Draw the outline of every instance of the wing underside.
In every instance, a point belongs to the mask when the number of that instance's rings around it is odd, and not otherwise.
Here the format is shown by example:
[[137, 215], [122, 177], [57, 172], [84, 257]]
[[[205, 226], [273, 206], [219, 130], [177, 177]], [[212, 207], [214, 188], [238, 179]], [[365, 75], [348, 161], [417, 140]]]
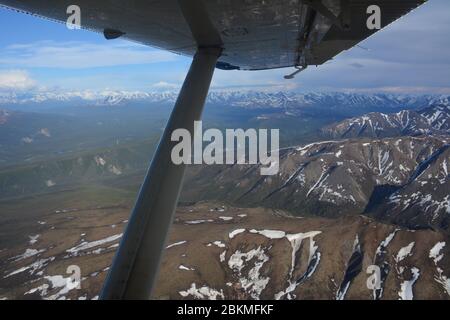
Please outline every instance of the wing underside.
[[[369, 30], [366, 25], [368, 5], [378, 5], [381, 9], [381, 27], [386, 26], [426, 1], [423, 0], [256, 0], [102, 0], [77, 0], [76, 4], [81, 8], [81, 27], [102, 33], [107, 29], [123, 33], [123, 37], [136, 42], [174, 52], [179, 54], [192, 56], [196, 52], [197, 45], [179, 2], [184, 1], [186, 6], [201, 2], [207, 17], [195, 17], [195, 19], [208, 19], [220, 38], [223, 52], [218, 65], [225, 69], [258, 70], [303, 65], [321, 65], [341, 52], [350, 48], [371, 35], [378, 30]], [[74, 0], [0, 0], [0, 4], [12, 9], [65, 23], [68, 17], [67, 8], [74, 4]]]

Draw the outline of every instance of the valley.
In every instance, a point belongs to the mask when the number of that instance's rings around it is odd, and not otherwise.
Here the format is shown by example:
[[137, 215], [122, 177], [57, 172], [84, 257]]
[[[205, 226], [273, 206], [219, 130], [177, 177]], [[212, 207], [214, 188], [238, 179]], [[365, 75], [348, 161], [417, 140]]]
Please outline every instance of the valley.
[[[449, 247], [450, 201], [449, 106], [444, 97], [392, 97], [387, 95], [299, 94], [228, 93], [210, 95], [204, 123], [206, 128], [281, 128], [280, 173], [273, 176], [260, 176], [260, 165], [189, 165], [153, 299], [450, 299]], [[0, 299], [97, 299], [147, 167], [167, 116], [172, 95], [110, 93], [89, 99], [74, 95], [82, 103], [75, 108], [73, 98], [41, 96], [18, 100], [0, 114]], [[81, 271], [81, 288], [67, 288], [69, 266], [78, 266]], [[380, 271], [380, 286], [372, 288], [366, 285], [374, 269]], [[42, 110], [37, 107], [41, 100], [46, 102]], [[56, 104], [49, 108], [49, 100]]]

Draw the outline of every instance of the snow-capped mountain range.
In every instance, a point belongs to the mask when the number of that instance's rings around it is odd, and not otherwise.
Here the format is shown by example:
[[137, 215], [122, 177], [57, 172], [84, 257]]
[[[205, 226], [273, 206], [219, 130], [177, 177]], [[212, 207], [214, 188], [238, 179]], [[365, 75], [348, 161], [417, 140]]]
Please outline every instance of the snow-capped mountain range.
[[[427, 95], [417, 96], [412, 95], [376, 94], [342, 93], [331, 92], [327, 93], [269, 92], [245, 91], [211, 91], [208, 96], [208, 103], [248, 108], [273, 108], [296, 109], [300, 107], [362, 107], [412, 109], [426, 106], [433, 103], [449, 104], [450, 96]], [[111, 90], [99, 91], [86, 90], [87, 91], [47, 92], [20, 93], [16, 92], [0, 92], [0, 106], [6, 107], [17, 105], [41, 105], [46, 104], [79, 106], [106, 106], [123, 105], [134, 102], [157, 103], [168, 103], [173, 104], [177, 98], [178, 92], [174, 91], [158, 92], [126, 91], [115, 91]]]
[[344, 120], [342, 122], [328, 126], [322, 129], [322, 135], [336, 139], [346, 138], [369, 137], [378, 138], [405, 135], [436, 134], [449, 133], [450, 129], [450, 104], [435, 104], [419, 110], [403, 110], [399, 112], [386, 114], [377, 112], [369, 113], [362, 116]]

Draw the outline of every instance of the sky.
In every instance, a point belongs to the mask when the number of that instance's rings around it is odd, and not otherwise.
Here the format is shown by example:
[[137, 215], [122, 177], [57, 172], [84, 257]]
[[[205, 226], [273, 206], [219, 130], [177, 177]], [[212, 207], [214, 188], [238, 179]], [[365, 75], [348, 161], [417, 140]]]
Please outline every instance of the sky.
[[[107, 90], [148, 91], [175, 90], [180, 87], [191, 62], [190, 58], [119, 39], [107, 41], [99, 34], [84, 30], [69, 30], [64, 25], [5, 9], [0, 7], [0, 91], [22, 91]], [[289, 68], [261, 71], [226, 71], [216, 70], [211, 87], [217, 90], [277, 90], [312, 91], [381, 92], [421, 94], [425, 93], [450, 94], [450, 0], [430, 0], [426, 4], [382, 30], [352, 49], [342, 53], [322, 66], [309, 68], [292, 80], [286, 80], [282, 77], [294, 70]]]

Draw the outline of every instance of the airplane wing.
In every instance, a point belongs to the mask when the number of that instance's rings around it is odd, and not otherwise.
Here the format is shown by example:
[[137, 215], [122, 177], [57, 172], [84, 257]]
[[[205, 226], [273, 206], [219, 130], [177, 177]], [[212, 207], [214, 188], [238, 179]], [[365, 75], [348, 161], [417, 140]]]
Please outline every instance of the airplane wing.
[[[368, 29], [366, 23], [368, 16], [367, 9], [371, 4], [381, 7], [381, 29], [420, 5], [427, 0], [245, 0], [200, 0], [209, 20], [206, 25], [214, 31], [223, 50], [217, 67], [224, 69], [256, 70], [296, 66], [321, 65], [343, 51], [351, 48], [377, 31]], [[68, 19], [67, 8], [75, 3], [81, 10], [81, 24], [83, 28], [103, 33], [120, 35], [132, 41], [190, 56], [195, 54], [197, 46], [196, 41], [182, 11], [191, 9], [194, 21], [206, 20], [203, 12], [196, 18], [195, 0], [94, 0], [0, 0], [0, 4], [9, 8], [64, 23]], [[200, 33], [209, 31], [203, 22], [199, 26]]]

